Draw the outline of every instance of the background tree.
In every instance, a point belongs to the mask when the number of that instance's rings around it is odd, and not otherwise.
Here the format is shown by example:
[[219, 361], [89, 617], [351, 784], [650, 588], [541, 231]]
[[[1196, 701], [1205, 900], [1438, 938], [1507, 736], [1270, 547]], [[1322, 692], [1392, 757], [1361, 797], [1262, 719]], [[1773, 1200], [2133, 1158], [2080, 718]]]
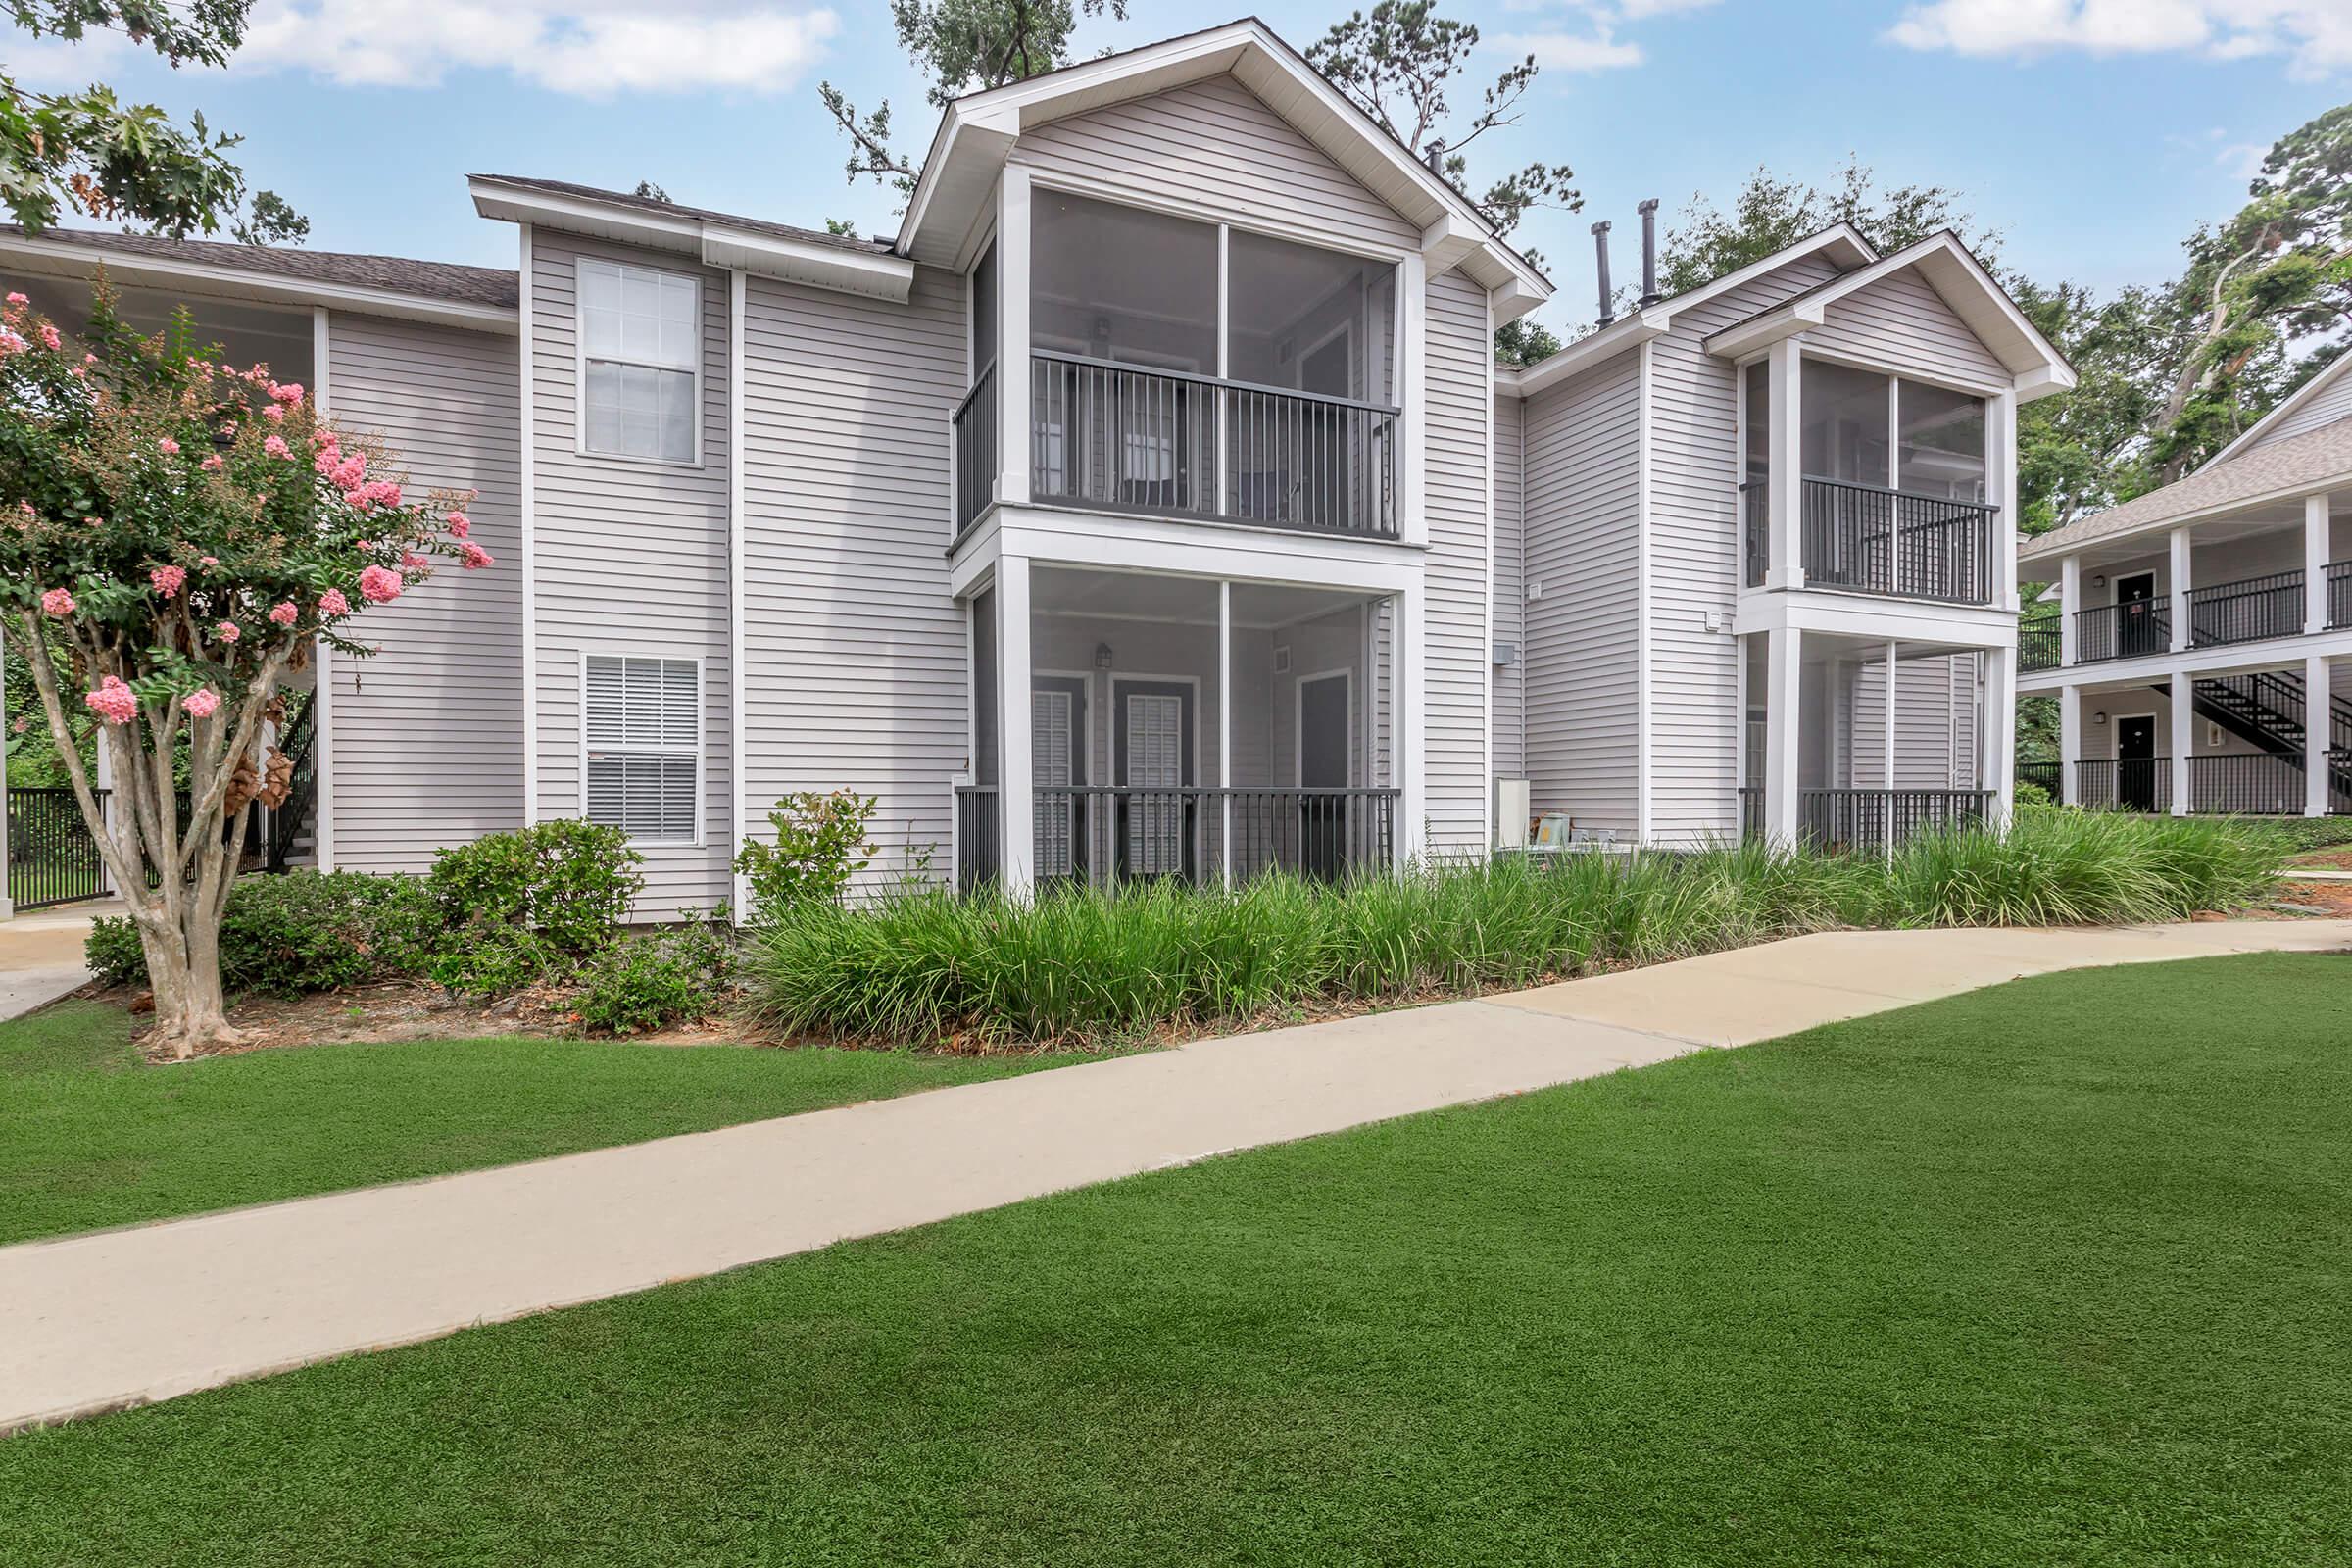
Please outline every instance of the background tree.
[[[197, 113], [183, 130], [154, 105], [124, 104], [105, 85], [52, 95], [25, 87], [0, 68], [0, 198], [28, 234], [53, 226], [69, 207], [99, 220], [118, 221], [173, 237], [227, 228], [246, 243], [301, 242], [309, 224], [272, 191], [248, 193], [241, 169], [227, 156], [242, 138], [213, 132]], [[242, 41], [252, 0], [198, 0], [177, 10], [167, 0], [5, 0], [9, 19], [32, 37], [79, 41], [93, 29], [110, 30], [150, 49], [172, 66], [223, 66]]]
[[[957, 97], [1022, 80], [1069, 63], [1068, 45], [1081, 17], [1127, 18], [1129, 0], [892, 0], [891, 15], [899, 43], [927, 79], [926, 101], [941, 110]], [[819, 86], [820, 103], [852, 145], [845, 171], [850, 184], [866, 177], [897, 192], [903, 204], [911, 196], [921, 166], [895, 149], [890, 103], [885, 99], [871, 113], [861, 113], [840, 88], [825, 80]]]
[[1659, 287], [1667, 295], [1688, 292], [1841, 221], [1850, 223], [1884, 256], [1946, 229], [1962, 235], [1973, 252], [1991, 266], [1998, 251], [1998, 234], [1979, 228], [1956, 190], [1938, 185], [1881, 186], [1872, 169], [1852, 157], [1830, 188], [1780, 178], [1761, 166], [1750, 174], [1727, 214], [1702, 194], [1695, 194], [1670, 227], [1660, 248]]
[[[102, 277], [85, 345], [74, 345], [16, 293], [0, 305], [0, 632], [37, 692], [54, 750], [142, 944], [162, 1036], [180, 1056], [226, 1036], [219, 963], [219, 928], [253, 802], [282, 803], [292, 763], [262, 746], [263, 724], [279, 713], [278, 685], [321, 642], [355, 658], [372, 652], [350, 638], [352, 618], [421, 582], [437, 555], [487, 567], [455, 494], [407, 502], [380, 446], [319, 424], [302, 386], [276, 384], [259, 364], [238, 372], [191, 350], [184, 328], [144, 340], [120, 324]], [[100, 809], [76, 727], [93, 719], [111, 770], [110, 809]]]

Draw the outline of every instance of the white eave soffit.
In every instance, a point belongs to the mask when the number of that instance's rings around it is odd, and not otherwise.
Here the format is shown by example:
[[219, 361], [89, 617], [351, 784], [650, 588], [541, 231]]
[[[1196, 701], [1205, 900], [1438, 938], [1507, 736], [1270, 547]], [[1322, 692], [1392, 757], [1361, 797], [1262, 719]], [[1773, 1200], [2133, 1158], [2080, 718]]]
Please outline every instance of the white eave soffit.
[[898, 252], [927, 266], [956, 267], [1018, 136], [1054, 122], [1230, 74], [1360, 184], [1421, 229], [1429, 275], [1456, 268], [1492, 295], [1498, 322], [1522, 316], [1551, 294], [1548, 282], [1487, 229], [1467, 201], [1401, 149], [1274, 36], [1255, 22], [1243, 22], [1077, 66], [972, 96], [949, 107], [943, 117], [898, 237]]
[[909, 297], [915, 265], [904, 256], [851, 250], [735, 226], [690, 214], [665, 214], [581, 196], [477, 180], [471, 186], [476, 209], [483, 217], [691, 257], [712, 268], [736, 270], [814, 288], [904, 303]]

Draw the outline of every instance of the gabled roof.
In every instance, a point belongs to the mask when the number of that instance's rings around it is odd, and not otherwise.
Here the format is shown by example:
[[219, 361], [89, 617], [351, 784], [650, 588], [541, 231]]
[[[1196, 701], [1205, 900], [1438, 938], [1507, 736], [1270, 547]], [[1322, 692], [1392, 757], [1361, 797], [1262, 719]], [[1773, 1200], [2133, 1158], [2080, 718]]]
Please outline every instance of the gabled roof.
[[1536, 365], [1513, 372], [1497, 370], [1497, 390], [1509, 395], [1530, 396], [1622, 351], [1669, 333], [1677, 317], [1772, 271], [1811, 256], [1823, 255], [1848, 274], [1879, 260], [1876, 252], [1853, 225], [1840, 221], [1711, 281], [1642, 308], [1579, 339]]
[[1500, 238], [1470, 202], [1337, 89], [1259, 20], [1247, 18], [1135, 49], [1091, 60], [956, 100], [944, 113], [896, 241], [899, 253], [936, 267], [957, 265], [1015, 141], [1023, 132], [1059, 120], [1230, 74], [1367, 189], [1423, 230], [1424, 249], [1436, 267], [1454, 266], [1495, 296], [1496, 319], [1512, 319], [1550, 295], [1545, 277]]
[[2287, 502], [2321, 490], [2352, 486], [2352, 418], [2265, 444], [2228, 460], [2217, 458], [2177, 482], [2028, 541], [2021, 549], [2021, 560], [2065, 554], [2094, 542], [2164, 528], [2206, 516], [2274, 502]]
[[0, 262], [37, 272], [87, 275], [102, 264], [118, 281], [184, 287], [194, 283], [201, 292], [297, 305], [335, 305], [392, 315], [463, 320], [474, 325], [515, 313], [518, 290], [514, 271], [396, 257], [55, 228], [28, 236], [19, 224], [0, 224]]
[[1825, 322], [1830, 308], [1904, 269], [1915, 269], [2010, 373], [2021, 403], [2072, 388], [2077, 380], [2072, 367], [1952, 231], [1945, 230], [1800, 294], [1708, 337], [1705, 347], [1715, 356], [1737, 359]]
[[2352, 372], [2352, 353], [2337, 358], [2211, 459], [2206, 466], [2228, 460], [2244, 451], [2261, 439], [2265, 431], [2294, 413], [2326, 388]]
[[910, 290], [914, 264], [895, 254], [889, 241], [839, 235], [564, 181], [498, 174], [473, 174], [467, 183], [480, 216], [686, 254], [715, 268], [733, 268], [812, 287], [903, 302]]

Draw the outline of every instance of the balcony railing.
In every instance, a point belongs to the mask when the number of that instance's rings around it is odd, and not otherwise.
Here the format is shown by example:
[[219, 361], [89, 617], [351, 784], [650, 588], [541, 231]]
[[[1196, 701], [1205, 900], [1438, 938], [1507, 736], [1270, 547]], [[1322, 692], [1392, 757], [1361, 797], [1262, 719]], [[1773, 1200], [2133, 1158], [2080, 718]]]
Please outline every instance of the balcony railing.
[[2170, 809], [2170, 758], [2120, 760], [2087, 760], [2077, 762], [2078, 800], [2082, 807], [2148, 812]]
[[2015, 762], [2013, 774], [2015, 784], [2020, 787], [2031, 785], [2039, 789], [2054, 803], [2061, 798], [2063, 787], [2063, 764], [2057, 761], [2022, 761]]
[[2331, 629], [2352, 626], [2352, 561], [2332, 563], [2327, 568], [2327, 623]]
[[[1276, 870], [1316, 880], [1338, 880], [1355, 871], [1383, 868], [1393, 861], [1398, 791], [1380, 788], [1139, 788], [1097, 786], [1039, 786], [1034, 792], [1034, 875], [1039, 885], [1107, 885], [1166, 878], [1206, 885], [1232, 878], [1237, 883]], [[995, 787], [958, 787], [957, 883], [965, 891], [993, 884], [1002, 873]]]
[[1370, 403], [1041, 351], [1032, 355], [1030, 423], [1033, 499], [1043, 502], [1254, 523], [1315, 533], [1388, 539], [1397, 536], [1396, 466], [1399, 410]]
[[2304, 756], [2299, 753], [2255, 753], [2198, 756], [2188, 759], [2189, 809], [2200, 813], [2271, 815], [2300, 815], [2305, 808]]
[[953, 416], [954, 445], [956, 467], [955, 531], [958, 537], [970, 526], [994, 496], [1001, 466], [1000, 412], [997, 366], [991, 362]]
[[2021, 620], [2019, 627], [2019, 667], [2024, 673], [2058, 668], [2062, 659], [2062, 626], [2055, 616], [2044, 615], [2034, 619]]
[[1769, 520], [1769, 484], [1765, 481], [1750, 481], [1740, 486], [1740, 507], [1743, 546], [1743, 584], [1749, 588], [1762, 587], [1766, 580], [1769, 566], [1770, 543]]
[[1978, 790], [1928, 789], [1813, 789], [1800, 791], [1799, 832], [1806, 844], [1829, 849], [1898, 847], [1922, 831], [1941, 831], [1981, 824], [1991, 809], [1996, 792]]
[[2304, 630], [2305, 574], [2297, 569], [2210, 586], [2198, 585], [2188, 590], [2191, 646], [2207, 647], [2299, 635]]
[[2076, 612], [2077, 662], [2085, 663], [2161, 654], [2171, 647], [2171, 616], [2168, 605], [2152, 598]]
[[1802, 565], [1807, 585], [1966, 604], [1990, 604], [1993, 590], [1993, 507], [1811, 476], [1804, 478], [1801, 522]]

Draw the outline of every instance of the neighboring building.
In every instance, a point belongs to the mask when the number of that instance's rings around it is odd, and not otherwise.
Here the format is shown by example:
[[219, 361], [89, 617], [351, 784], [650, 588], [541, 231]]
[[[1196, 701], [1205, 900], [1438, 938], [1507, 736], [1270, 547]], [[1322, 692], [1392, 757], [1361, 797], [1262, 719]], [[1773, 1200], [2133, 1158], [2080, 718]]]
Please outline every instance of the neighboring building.
[[2339, 359], [2203, 466], [2179, 482], [2030, 541], [2024, 552], [2031, 576], [2056, 582], [2056, 614], [2036, 617], [2021, 647], [2021, 692], [2055, 694], [2060, 705], [2061, 760], [2052, 782], [2068, 802], [2161, 812], [2352, 813], [2352, 358]]
[[1275, 863], [1313, 873], [1521, 842], [1532, 810], [1628, 841], [1680, 847], [1749, 831], [1873, 842], [1923, 820], [2005, 813], [2015, 623], [2014, 407], [2072, 383], [2066, 366], [1950, 235], [1883, 259], [1843, 226], [1685, 296], [1648, 303], [1532, 370], [1497, 370], [1490, 338], [1551, 290], [1464, 200], [1256, 23], [1242, 22], [968, 97], [948, 109], [898, 235], [863, 241], [540, 179], [475, 176], [476, 209], [519, 229], [519, 271], [83, 235], [0, 238], [0, 269], [67, 322], [101, 257], [142, 322], [184, 301], [228, 353], [312, 381], [337, 420], [384, 432], [419, 483], [478, 486], [476, 523], [500, 569], [450, 576], [364, 621], [378, 658], [326, 662], [317, 708], [315, 858], [373, 870], [419, 869], [437, 847], [526, 820], [579, 813], [626, 825], [648, 858], [647, 918], [731, 898], [733, 847], [784, 793], [846, 787], [879, 799], [877, 877], [915, 872], [1022, 886], [1072, 876], [1243, 876]]

